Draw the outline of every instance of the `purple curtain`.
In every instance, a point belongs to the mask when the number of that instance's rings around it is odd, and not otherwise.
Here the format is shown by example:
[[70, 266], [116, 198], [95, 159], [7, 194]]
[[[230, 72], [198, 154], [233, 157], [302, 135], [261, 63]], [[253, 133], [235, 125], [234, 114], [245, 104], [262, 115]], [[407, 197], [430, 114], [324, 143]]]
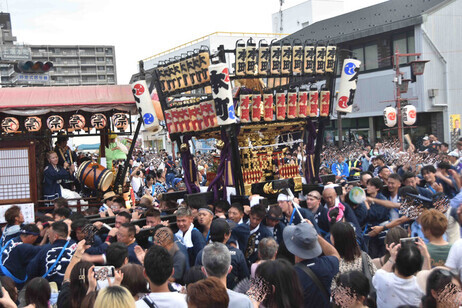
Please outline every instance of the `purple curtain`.
[[[181, 151], [181, 156], [182, 166], [184, 173], [184, 178], [185, 184], [189, 194], [194, 193], [200, 192], [200, 188], [195, 184], [197, 177], [197, 169], [195, 164], [194, 159], [190, 151], [188, 145], [188, 151]], [[188, 144], [191, 136], [184, 135], [183, 139], [183, 143]], [[191, 172], [192, 170], [192, 174], [190, 174]]]

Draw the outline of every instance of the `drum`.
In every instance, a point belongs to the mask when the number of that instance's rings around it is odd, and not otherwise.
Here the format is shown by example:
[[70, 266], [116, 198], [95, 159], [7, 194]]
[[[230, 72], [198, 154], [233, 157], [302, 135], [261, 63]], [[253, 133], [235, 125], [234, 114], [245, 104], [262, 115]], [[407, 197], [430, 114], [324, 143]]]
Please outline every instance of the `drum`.
[[80, 165], [77, 171], [77, 177], [80, 183], [84, 184], [88, 187], [96, 190], [97, 189], [104, 192], [110, 187], [114, 179], [114, 175], [111, 171], [96, 163], [90, 161], [86, 161]]

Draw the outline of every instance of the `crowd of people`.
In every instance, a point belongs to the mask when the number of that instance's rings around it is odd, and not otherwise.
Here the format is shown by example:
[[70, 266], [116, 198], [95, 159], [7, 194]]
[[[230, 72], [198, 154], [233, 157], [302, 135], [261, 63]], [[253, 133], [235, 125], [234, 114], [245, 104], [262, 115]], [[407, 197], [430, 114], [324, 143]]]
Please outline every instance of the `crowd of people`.
[[[5, 307], [315, 307], [457, 307], [462, 304], [461, 278], [462, 272], [462, 241], [459, 236], [462, 219], [462, 164], [459, 158], [462, 153], [462, 140], [457, 142], [457, 149], [450, 151], [433, 136], [427, 136], [419, 148], [412, 146], [405, 152], [400, 152], [396, 141], [378, 142], [372, 146], [364, 139], [340, 149], [329, 145], [322, 150], [321, 179], [323, 183], [295, 196], [284, 190], [280, 191], [274, 204], [269, 204], [258, 194], [231, 204], [227, 200], [192, 202], [185, 200], [163, 200], [160, 195], [169, 192], [186, 190], [178, 154], [175, 160], [166, 150], [155, 154], [150, 151], [138, 151], [130, 162], [129, 179], [137, 201], [130, 209], [123, 197], [111, 191], [104, 194], [102, 207], [87, 207], [83, 213], [72, 212], [65, 198], [53, 198], [53, 213], [37, 213], [34, 223], [25, 224], [20, 208], [14, 205], [5, 212], [6, 225], [2, 230], [0, 258], [1, 305]], [[213, 166], [213, 154], [199, 154], [195, 157], [198, 168], [197, 186], [206, 186], [206, 172]], [[299, 147], [287, 153], [287, 159], [303, 166], [303, 149]], [[49, 158], [53, 171], [59, 172], [61, 167], [70, 174], [70, 164], [60, 166], [58, 156], [50, 153]], [[55, 193], [60, 196], [58, 184]]]

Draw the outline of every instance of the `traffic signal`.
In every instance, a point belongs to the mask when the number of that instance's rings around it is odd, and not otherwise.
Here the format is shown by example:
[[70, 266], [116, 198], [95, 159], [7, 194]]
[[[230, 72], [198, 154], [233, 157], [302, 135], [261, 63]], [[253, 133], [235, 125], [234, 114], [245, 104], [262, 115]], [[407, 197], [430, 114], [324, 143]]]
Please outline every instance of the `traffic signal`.
[[14, 65], [14, 68], [15, 72], [20, 73], [45, 73], [49, 71], [53, 66], [53, 62], [44, 62], [46, 63], [39, 61], [34, 62], [32, 61], [26, 61], [24, 62], [19, 62]]

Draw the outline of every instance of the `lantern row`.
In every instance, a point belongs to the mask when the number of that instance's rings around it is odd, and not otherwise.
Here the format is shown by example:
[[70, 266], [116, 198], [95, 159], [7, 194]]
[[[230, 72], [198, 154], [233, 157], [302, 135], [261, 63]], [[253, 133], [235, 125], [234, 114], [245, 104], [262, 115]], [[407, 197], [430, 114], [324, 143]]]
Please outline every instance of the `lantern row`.
[[[416, 107], [412, 105], [407, 105], [402, 108], [402, 112], [403, 122], [406, 125], [411, 125], [415, 124], [417, 114]], [[397, 110], [393, 107], [386, 107], [384, 110], [384, 121], [386, 126], [389, 127], [393, 127], [396, 125], [397, 121]]]
[[276, 92], [276, 96], [271, 93], [259, 94], [241, 94], [239, 98], [239, 103], [238, 113], [241, 123], [258, 122], [262, 119], [267, 122], [276, 120], [280, 121], [288, 119], [294, 119], [320, 116], [325, 117], [329, 116], [330, 104], [330, 91], [324, 88], [319, 91], [314, 85], [309, 91], [292, 89], [287, 92]]
[[291, 43], [287, 40], [283, 40], [282, 43], [277, 43], [269, 45], [264, 40], [260, 40], [258, 49], [255, 43], [248, 41], [246, 46], [244, 43], [237, 43], [235, 54], [235, 76], [254, 76], [269, 77], [282, 76], [321, 75], [334, 72], [336, 57], [337, 47], [333, 45], [327, 45], [307, 43], [303, 44], [298, 40]]
[[[240, 77], [269, 77], [315, 75], [321, 75], [334, 72], [335, 66], [337, 47], [333, 45], [312, 44], [310, 43], [302, 44], [299, 40], [292, 43], [286, 40], [281, 43], [276, 43], [268, 45], [265, 40], [260, 40], [258, 49], [255, 43], [250, 40], [246, 44], [237, 42], [235, 52], [235, 76]], [[209, 71], [210, 61], [210, 54], [208, 50], [201, 50], [191, 55], [163, 64], [159, 64], [156, 68], [162, 91], [166, 94], [173, 93], [179, 90], [185, 91], [199, 86], [203, 86], [210, 81], [210, 75]]]
[[[287, 92], [267, 93], [263, 94], [241, 94], [239, 97], [239, 106], [238, 111], [241, 123], [245, 123], [265, 121], [270, 122], [270, 121], [314, 117], [328, 117], [330, 108], [330, 91], [323, 89], [319, 92], [316, 87], [312, 87], [309, 91], [301, 90], [297, 91], [294, 89]], [[183, 133], [195, 131], [200, 131], [219, 126], [215, 103], [214, 101], [205, 101], [195, 105], [169, 109], [164, 111], [167, 129], [169, 133]]]
[[175, 91], [202, 85], [210, 81], [210, 77], [208, 69], [210, 65], [210, 55], [208, 50], [202, 50], [194, 54], [169, 63], [158, 65], [156, 68], [161, 86], [163, 92], [167, 94]]
[[[58, 115], [52, 115], [47, 118], [46, 123], [49, 130], [53, 132], [57, 132], [64, 129], [65, 122], [62, 116]], [[14, 117], [5, 117], [1, 123], [2, 130], [6, 133], [16, 133], [20, 128], [20, 123], [18, 119]], [[42, 128], [42, 121], [40, 117], [36, 116], [26, 117], [24, 121], [24, 126], [27, 132], [39, 132]], [[68, 121], [69, 127], [75, 131], [79, 131], [85, 129], [86, 121], [84, 116], [80, 114], [74, 114], [70, 116]], [[127, 114], [123, 113], [115, 113], [112, 117], [113, 126], [121, 131], [126, 130], [129, 124], [129, 118]], [[91, 116], [90, 121], [91, 128], [94, 128], [98, 130], [104, 129], [108, 124], [107, 117], [101, 113], [96, 113]]]

